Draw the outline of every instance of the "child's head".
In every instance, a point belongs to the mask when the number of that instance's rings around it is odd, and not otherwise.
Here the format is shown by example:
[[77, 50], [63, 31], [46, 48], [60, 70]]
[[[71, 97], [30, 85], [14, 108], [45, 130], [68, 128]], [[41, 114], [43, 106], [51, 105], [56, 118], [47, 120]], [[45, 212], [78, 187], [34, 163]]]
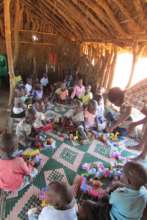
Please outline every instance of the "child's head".
[[107, 95], [108, 95], [108, 98], [110, 102], [119, 107], [123, 104], [124, 100], [124, 91], [122, 91], [119, 87], [115, 87], [111, 89], [110, 89]]
[[32, 78], [27, 78], [27, 80], [26, 80], [28, 84], [32, 85]]
[[43, 101], [45, 105], [47, 105], [49, 101], [49, 97], [48, 96], [44, 96]]
[[102, 95], [98, 94], [96, 97], [96, 98], [98, 105], [101, 103], [102, 99]]
[[79, 220], [93, 220], [100, 219], [97, 217], [99, 217], [98, 215], [99, 211], [98, 206], [95, 202], [88, 200], [84, 200], [80, 202], [79, 206], [79, 210], [78, 214], [79, 216]]
[[16, 136], [15, 138], [14, 135], [11, 134], [6, 131], [2, 134], [1, 140], [1, 144], [0, 153], [3, 154], [3, 153], [9, 158], [11, 158], [17, 144], [16, 140]]
[[88, 105], [88, 108], [87, 109], [90, 113], [95, 114], [96, 112], [96, 101], [95, 100], [91, 100]]
[[87, 93], [91, 91], [92, 88], [91, 85], [87, 85], [89, 86], [86, 86], [86, 91]]
[[20, 100], [16, 99], [14, 101], [14, 106], [17, 108], [21, 108], [22, 106], [23, 108], [22, 103]]
[[44, 102], [41, 100], [37, 100], [35, 103], [35, 109], [39, 112], [43, 112], [45, 108]]
[[68, 205], [72, 202], [73, 198], [73, 195], [70, 187], [66, 184], [62, 182], [61, 182], [53, 181], [55, 182], [51, 182], [48, 187], [48, 200], [49, 204], [53, 206], [57, 209], [64, 210], [64, 209], [68, 209]]
[[42, 90], [42, 88], [41, 84], [37, 83], [35, 86], [35, 90], [40, 91]]
[[43, 73], [43, 77], [45, 78], [49, 78], [48, 77], [47, 73]]
[[79, 100], [74, 100], [74, 102], [75, 110], [78, 111], [82, 110], [83, 106], [82, 107], [82, 102]]
[[66, 88], [66, 84], [65, 83], [61, 83], [61, 90], [65, 90]]
[[78, 82], [78, 84], [80, 87], [83, 86], [83, 79], [79, 79]]
[[34, 114], [35, 116], [34, 111], [31, 107], [31, 109], [28, 109], [25, 114], [25, 119], [26, 123], [31, 124], [35, 121], [35, 117]]
[[122, 180], [125, 184], [130, 186], [131, 187], [135, 189], [139, 189], [140, 187], [145, 185], [146, 183], [147, 185], [147, 173], [143, 166], [140, 164], [136, 162], [131, 161], [129, 162], [128, 162], [124, 165], [123, 172], [124, 173], [122, 179]]

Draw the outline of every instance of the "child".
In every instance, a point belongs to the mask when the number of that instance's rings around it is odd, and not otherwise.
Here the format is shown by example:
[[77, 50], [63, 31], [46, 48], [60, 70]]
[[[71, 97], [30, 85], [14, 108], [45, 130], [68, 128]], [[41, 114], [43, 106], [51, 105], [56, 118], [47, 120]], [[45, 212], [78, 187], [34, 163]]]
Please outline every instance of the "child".
[[[102, 219], [102, 215], [99, 215], [99, 207], [96, 202], [95, 202], [88, 200], [85, 200], [81, 201], [78, 205], [78, 220], [100, 220], [98, 219], [103, 220], [108, 220], [103, 218]], [[107, 210], [103, 210], [105, 214], [106, 211]]]
[[55, 92], [55, 93], [57, 97], [57, 101], [61, 103], [65, 103], [67, 101], [69, 93], [68, 94], [68, 89], [66, 88], [66, 84], [64, 83], [62, 83], [60, 88], [58, 88]]
[[[38, 220], [77, 220], [77, 218], [75, 206], [75, 200], [73, 197], [72, 192], [69, 186], [68, 186], [64, 183], [55, 181], [55, 182], [50, 183], [48, 187], [48, 201], [49, 205], [43, 208], [38, 218], [35, 219]], [[33, 214], [32, 213], [28, 213], [29, 219], [30, 220]]]
[[13, 192], [20, 189], [23, 185], [24, 181], [24, 177], [27, 176], [31, 179], [31, 175], [32, 167], [29, 167], [26, 163], [21, 157], [13, 158], [12, 155], [14, 151], [16, 146], [16, 142], [14, 137], [6, 132], [2, 135], [2, 145], [0, 149], [0, 173], [0, 189], [7, 191], [11, 191]]
[[42, 78], [41, 78], [40, 83], [44, 89], [45, 88], [49, 85], [47, 84], [49, 84], [48, 77], [47, 73], [44, 73]]
[[85, 95], [81, 98], [84, 105], [88, 105], [89, 101], [93, 99], [93, 93], [91, 91], [91, 87], [92, 89], [91, 85], [88, 85], [85, 90]]
[[73, 91], [71, 95], [71, 99], [72, 99], [76, 98], [81, 99], [82, 95], [83, 97], [85, 93], [85, 86], [83, 84], [83, 80], [81, 79], [79, 79], [77, 83], [75, 85], [73, 89]]
[[31, 110], [26, 112], [25, 117], [24, 119], [20, 121], [16, 128], [16, 135], [18, 140], [19, 148], [25, 149], [26, 148], [32, 144], [35, 140], [35, 134], [33, 129], [33, 125], [32, 125], [35, 119], [34, 115], [34, 111]]
[[106, 127], [106, 123], [107, 125], [105, 117], [105, 112], [104, 103], [102, 95], [97, 95], [96, 98], [96, 116], [97, 114], [96, 120], [98, 131], [103, 131]]
[[79, 130], [82, 140], [87, 140], [87, 131], [90, 129], [95, 128], [97, 127], [96, 122], [96, 103], [93, 99], [92, 101], [90, 101], [88, 106], [86, 110], [85, 108], [84, 115], [84, 125], [80, 125], [79, 128]]
[[25, 87], [26, 95], [29, 96], [31, 95], [32, 89], [32, 78], [27, 78], [27, 83], [26, 81]]
[[110, 197], [109, 202], [112, 206], [110, 213], [111, 220], [117, 219], [120, 220], [127, 220], [132, 219], [139, 220], [143, 217], [143, 212], [147, 204], [147, 189], [144, 187], [147, 183], [147, 173], [146, 171], [141, 164], [134, 162], [131, 161], [126, 163], [123, 169], [124, 174], [121, 181], [122, 183], [119, 188], [110, 194]]
[[49, 101], [49, 97], [48, 96], [44, 96], [43, 100], [44, 104], [44, 112], [48, 112], [46, 111], [51, 110], [54, 105]]
[[39, 84], [38, 83], [35, 87], [35, 88], [32, 94], [35, 101], [36, 100], [41, 100], [43, 97], [43, 90], [41, 85]]
[[65, 115], [66, 118], [71, 119], [74, 124], [78, 125], [84, 122], [84, 114], [83, 109], [82, 102], [78, 100], [74, 100], [74, 105], [73, 109], [70, 109]]
[[24, 106], [21, 101], [17, 100], [19, 99], [14, 99], [14, 105], [12, 109], [11, 117], [16, 118], [21, 118], [25, 117], [25, 110]]
[[35, 106], [35, 112], [36, 110], [35, 115], [35, 119], [34, 124], [33, 124], [35, 129], [39, 129], [45, 125], [46, 123], [46, 117], [44, 112], [44, 108], [45, 108], [44, 104], [42, 100], [38, 100], [40, 101], [36, 101]]

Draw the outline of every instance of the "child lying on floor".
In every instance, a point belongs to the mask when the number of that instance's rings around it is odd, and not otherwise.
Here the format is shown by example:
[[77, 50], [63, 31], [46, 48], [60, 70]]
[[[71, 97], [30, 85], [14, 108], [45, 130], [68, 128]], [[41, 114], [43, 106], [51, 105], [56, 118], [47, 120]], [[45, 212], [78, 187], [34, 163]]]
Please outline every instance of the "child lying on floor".
[[69, 186], [68, 187], [65, 183], [59, 182], [53, 182], [49, 184], [48, 189], [48, 201], [49, 205], [43, 208], [38, 217], [36, 213], [36, 211], [38, 211], [33, 209], [28, 211], [28, 214], [29, 220], [77, 220], [77, 218], [75, 206], [75, 200], [72, 194], [72, 192]]
[[[145, 186], [147, 183], [147, 173], [146, 171], [141, 164], [134, 162], [127, 162], [124, 166], [123, 171], [123, 175], [121, 179], [121, 182], [113, 184], [108, 190], [110, 194], [109, 198], [104, 198], [96, 203], [90, 203], [86, 201], [85, 200], [79, 210], [79, 219], [82, 220], [93, 220], [97, 219], [106, 220], [128, 220], [132, 219], [135, 220], [139, 220], [142, 218], [145, 207], [146, 209], [147, 203], [147, 188], [146, 190]], [[76, 185], [78, 183], [77, 179], [76, 181]]]
[[32, 179], [31, 174], [33, 167], [27, 165], [23, 158], [20, 157], [14, 158], [12, 155], [16, 147], [16, 143], [15, 138], [11, 134], [5, 133], [2, 136], [0, 151], [0, 189], [13, 192], [23, 187], [25, 183], [25, 176], [27, 176], [31, 179], [30, 180]]

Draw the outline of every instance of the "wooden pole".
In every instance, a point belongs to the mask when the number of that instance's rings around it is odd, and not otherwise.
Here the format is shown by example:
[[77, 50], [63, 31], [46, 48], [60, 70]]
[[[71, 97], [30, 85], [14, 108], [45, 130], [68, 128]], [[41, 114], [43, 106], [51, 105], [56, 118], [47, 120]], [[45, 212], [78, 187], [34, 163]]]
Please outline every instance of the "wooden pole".
[[135, 42], [133, 48], [133, 53], [132, 51], [133, 56], [132, 67], [131, 66], [131, 71], [127, 86], [126, 87], [127, 90], [131, 85], [131, 84], [133, 77], [136, 64], [137, 61], [140, 53], [141, 53], [143, 47], [138, 45], [138, 42]]
[[10, 92], [9, 99], [9, 106], [10, 106], [12, 102], [13, 96], [15, 85], [15, 78], [13, 62], [12, 44], [11, 33], [11, 27], [10, 10], [10, 4], [11, 0], [3, 0], [4, 6], [4, 17], [5, 33], [5, 37], [6, 47], [8, 63], [9, 73]]
[[15, 32], [14, 30], [14, 69], [16, 66], [19, 53], [19, 45], [20, 47], [19, 38], [19, 31], [21, 24], [22, 11], [20, 11], [20, 4], [19, 0], [16, 0], [15, 3], [15, 15], [14, 28]]

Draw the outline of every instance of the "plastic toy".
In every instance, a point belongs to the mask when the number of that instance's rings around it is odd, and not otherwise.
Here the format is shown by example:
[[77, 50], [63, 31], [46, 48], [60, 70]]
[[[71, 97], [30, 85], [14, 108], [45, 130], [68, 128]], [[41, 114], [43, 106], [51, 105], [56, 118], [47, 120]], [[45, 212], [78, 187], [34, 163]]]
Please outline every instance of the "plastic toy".
[[44, 207], [48, 205], [48, 194], [47, 196], [48, 188], [46, 187], [44, 188], [40, 191], [39, 198], [41, 202], [41, 207]]
[[106, 196], [106, 190], [102, 189], [101, 186], [102, 188], [102, 183], [96, 178], [92, 179], [89, 175], [88, 177], [84, 176], [82, 179], [81, 185], [80, 188], [83, 193], [86, 193], [96, 198], [100, 198], [104, 196], [105, 194]]
[[[85, 170], [87, 172], [86, 174], [91, 176], [94, 178], [95, 177], [99, 180], [107, 178], [111, 178], [110, 179], [117, 177], [115, 178], [120, 177], [121, 173], [122, 173], [121, 169], [117, 169], [114, 167], [105, 167], [103, 163], [99, 163], [91, 164], [86, 163], [81, 165], [81, 169]], [[85, 172], [84, 175], [85, 176]]]
[[102, 134], [98, 136], [98, 140], [106, 144], [107, 142], [107, 141], [103, 134]]
[[118, 139], [119, 132], [115, 132], [117, 133], [110, 133], [109, 138], [109, 139], [113, 141], [117, 141]]
[[29, 149], [23, 152], [23, 156], [26, 158], [35, 157], [35, 156], [40, 154], [40, 151], [38, 149], [36, 150]]

